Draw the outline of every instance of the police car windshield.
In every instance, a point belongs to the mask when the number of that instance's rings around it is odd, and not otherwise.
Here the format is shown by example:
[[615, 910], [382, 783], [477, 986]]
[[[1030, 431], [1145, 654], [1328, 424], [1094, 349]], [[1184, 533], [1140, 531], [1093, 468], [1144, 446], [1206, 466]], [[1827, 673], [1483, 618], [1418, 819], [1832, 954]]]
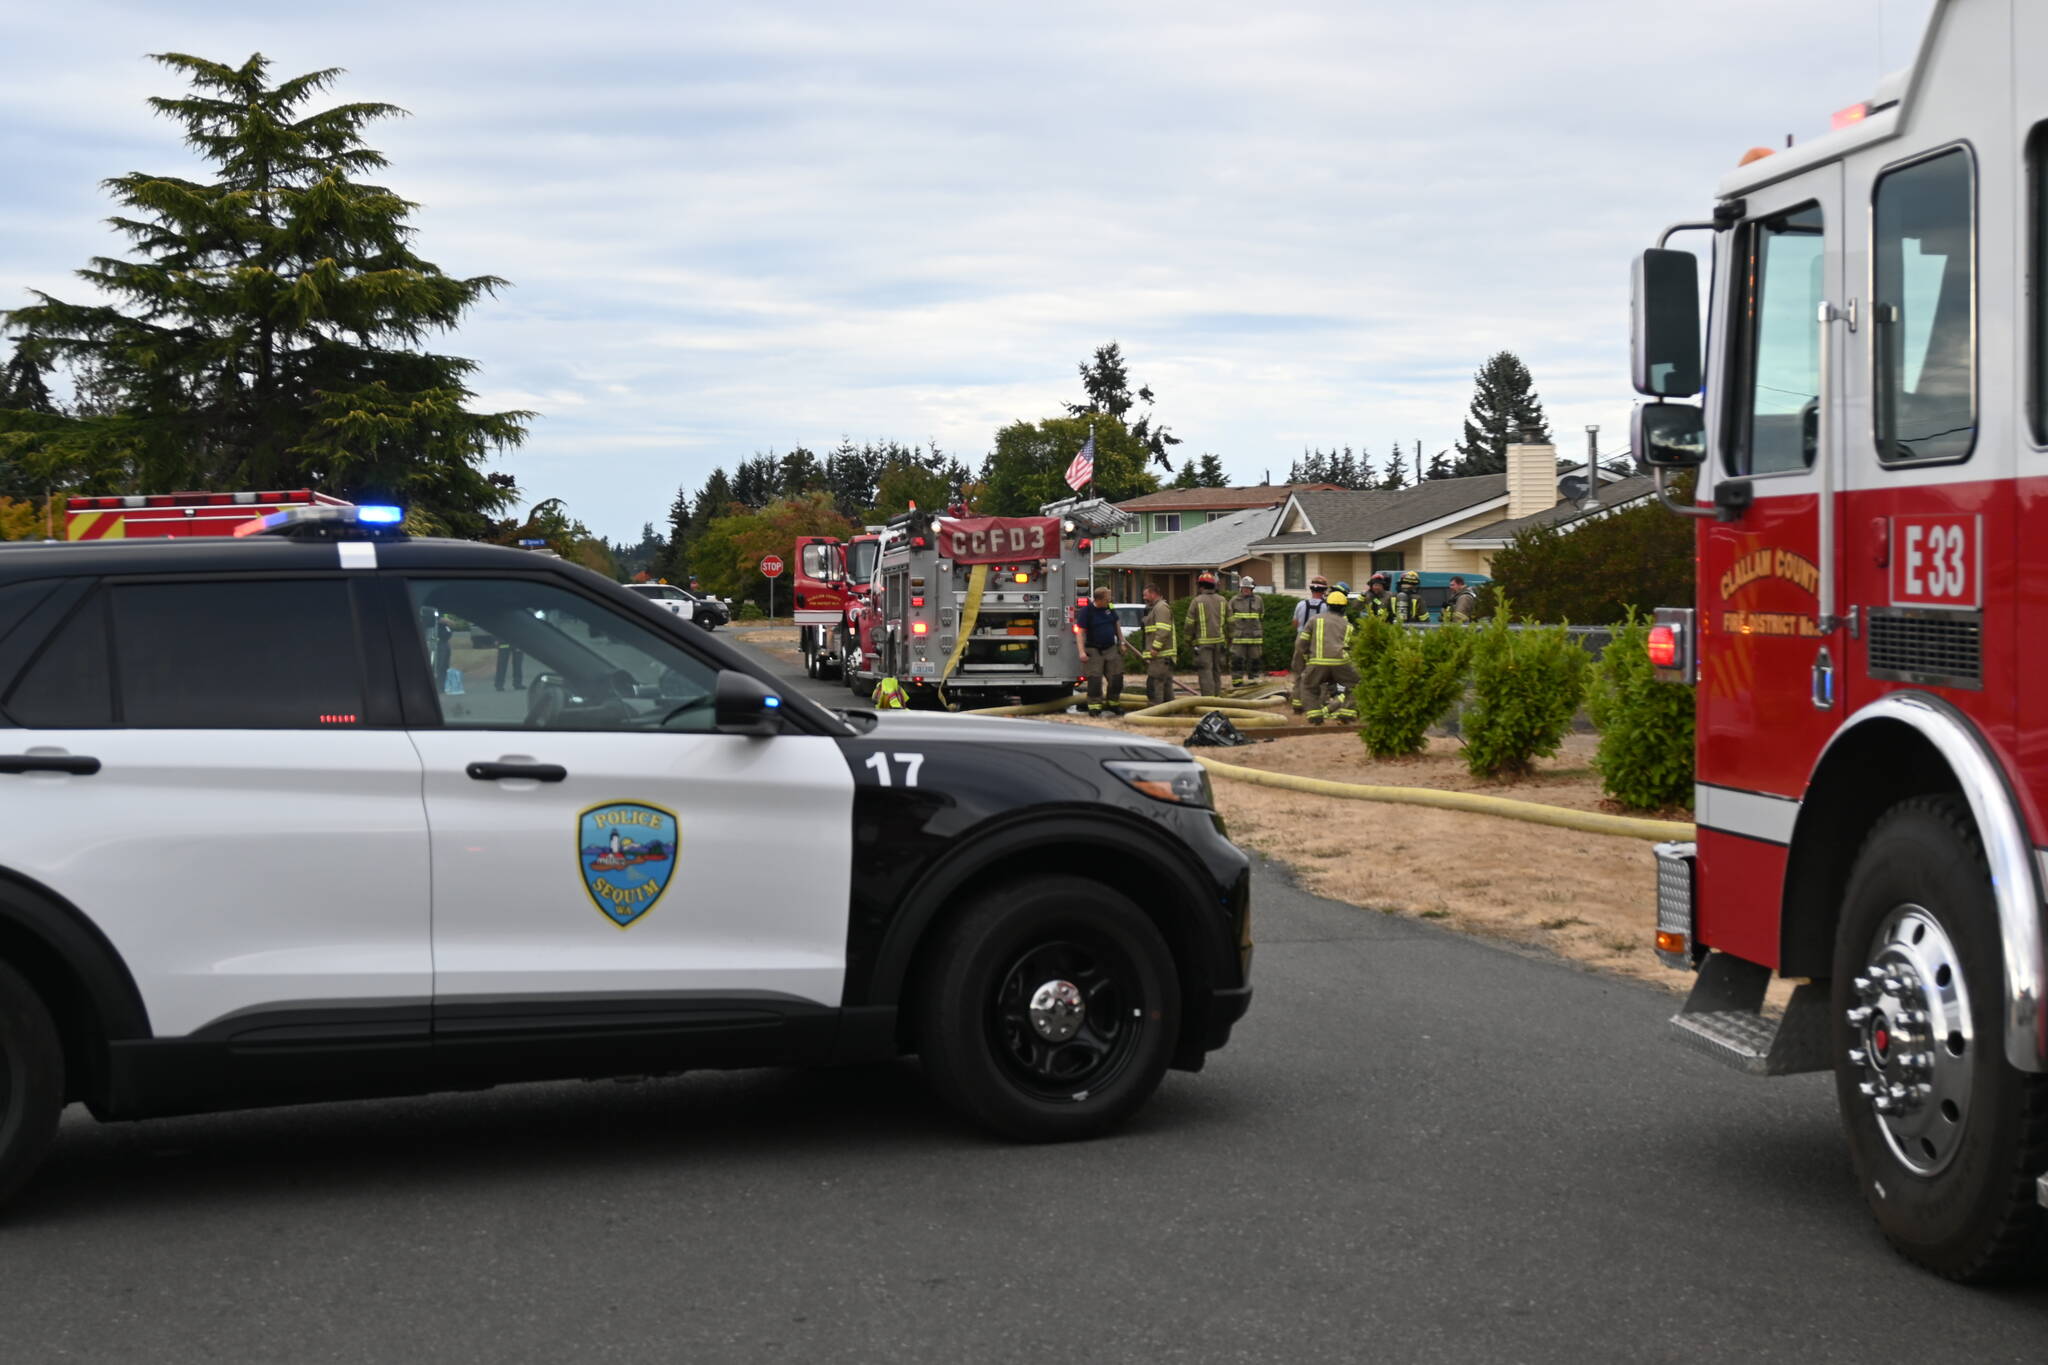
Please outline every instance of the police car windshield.
[[717, 669], [635, 622], [558, 586], [527, 580], [415, 579], [409, 585], [444, 724], [488, 728], [709, 730]]

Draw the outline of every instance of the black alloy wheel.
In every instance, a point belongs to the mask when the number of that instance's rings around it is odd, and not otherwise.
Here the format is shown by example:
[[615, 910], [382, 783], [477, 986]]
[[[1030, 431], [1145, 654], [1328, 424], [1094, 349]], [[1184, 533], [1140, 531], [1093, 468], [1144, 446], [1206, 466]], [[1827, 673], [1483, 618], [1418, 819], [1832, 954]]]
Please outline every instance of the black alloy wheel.
[[1005, 1136], [1027, 1142], [1087, 1138], [1109, 1130], [1136, 1111], [1158, 1085], [1171, 1059], [1181, 1022], [1181, 988], [1174, 959], [1158, 927], [1123, 894], [1102, 884], [1074, 876], [1045, 876], [983, 896], [942, 929], [922, 978], [917, 1037], [924, 1067], [940, 1094], [965, 1116]]

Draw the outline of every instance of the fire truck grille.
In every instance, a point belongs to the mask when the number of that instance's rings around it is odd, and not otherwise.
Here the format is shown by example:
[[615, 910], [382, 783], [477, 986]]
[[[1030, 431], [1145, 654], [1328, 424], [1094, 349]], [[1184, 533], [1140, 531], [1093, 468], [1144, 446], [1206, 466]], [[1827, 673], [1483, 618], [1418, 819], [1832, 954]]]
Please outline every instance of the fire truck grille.
[[1875, 608], [1870, 613], [1868, 640], [1868, 674], [1874, 678], [1977, 689], [1982, 685], [1981, 620], [1978, 612], [1927, 611], [1899, 608]]

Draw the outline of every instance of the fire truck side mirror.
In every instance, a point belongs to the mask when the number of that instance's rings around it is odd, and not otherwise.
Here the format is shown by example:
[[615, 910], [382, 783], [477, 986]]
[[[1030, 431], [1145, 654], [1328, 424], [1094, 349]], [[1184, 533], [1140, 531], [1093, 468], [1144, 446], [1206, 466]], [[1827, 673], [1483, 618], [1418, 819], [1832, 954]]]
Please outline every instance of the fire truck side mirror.
[[1704, 413], [1700, 408], [1689, 405], [1668, 403], [1647, 403], [1637, 405], [1632, 415], [1632, 450], [1643, 467], [1654, 469], [1688, 469], [1698, 467], [1705, 459]]
[[1637, 393], [1654, 398], [1689, 398], [1702, 392], [1698, 259], [1689, 251], [1653, 248], [1638, 256], [1632, 272], [1632, 380]]

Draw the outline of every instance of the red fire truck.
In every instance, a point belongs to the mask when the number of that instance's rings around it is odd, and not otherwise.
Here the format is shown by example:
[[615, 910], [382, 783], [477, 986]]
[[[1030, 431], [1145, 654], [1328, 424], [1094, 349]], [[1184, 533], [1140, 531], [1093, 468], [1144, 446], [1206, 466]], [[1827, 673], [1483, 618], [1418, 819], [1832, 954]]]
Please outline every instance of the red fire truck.
[[[2041, 629], [2048, 540], [2029, 531], [2048, 490], [2048, 71], [2017, 56], [2048, 49], [2048, 5], [2031, 0], [1938, 0], [1914, 65], [1803, 147], [1753, 152], [1720, 185], [1710, 222], [1677, 226], [1635, 263], [1633, 337], [1636, 451], [1664, 484], [1677, 469], [1696, 473], [1693, 495], [1664, 501], [1698, 523], [1696, 607], [1660, 612], [1650, 649], [1665, 676], [1697, 683], [1697, 842], [1658, 848], [1658, 953], [1699, 973], [1676, 1026], [1689, 1043], [1760, 1076], [1832, 1069], [1853, 1164], [1882, 1232], [1908, 1257], [1959, 1280], [2010, 1274], [2048, 1241], [2048, 1014], [2043, 909], [2048, 857], [2048, 633]], [[1772, 975], [1794, 984], [1782, 1017], [1763, 1008]], [[1711, 264], [1704, 356], [1699, 315], [1702, 253]], [[1701, 255], [1670, 246], [1686, 228], [1708, 235]]]
[[805, 661], [807, 674], [812, 677], [844, 676], [843, 664], [854, 637], [856, 605], [871, 595], [884, 527], [843, 541], [834, 537], [799, 537], [796, 542], [794, 583], [794, 615], [799, 631], [799, 647]]
[[843, 547], [829, 538], [799, 539], [798, 620], [806, 631], [804, 650], [814, 676], [836, 658], [842, 675], [856, 694], [866, 696], [883, 676], [897, 677], [914, 700], [924, 696], [967, 707], [991, 704], [1009, 696], [1035, 702], [1070, 695], [1083, 664], [1073, 628], [1074, 597], [1088, 582], [1091, 541], [1057, 516], [939, 517], [915, 510]]
[[192, 536], [230, 536], [242, 523], [282, 510], [313, 506], [350, 506], [346, 501], [315, 491], [302, 489], [281, 491], [72, 497], [65, 504], [65, 539], [84, 540]]

